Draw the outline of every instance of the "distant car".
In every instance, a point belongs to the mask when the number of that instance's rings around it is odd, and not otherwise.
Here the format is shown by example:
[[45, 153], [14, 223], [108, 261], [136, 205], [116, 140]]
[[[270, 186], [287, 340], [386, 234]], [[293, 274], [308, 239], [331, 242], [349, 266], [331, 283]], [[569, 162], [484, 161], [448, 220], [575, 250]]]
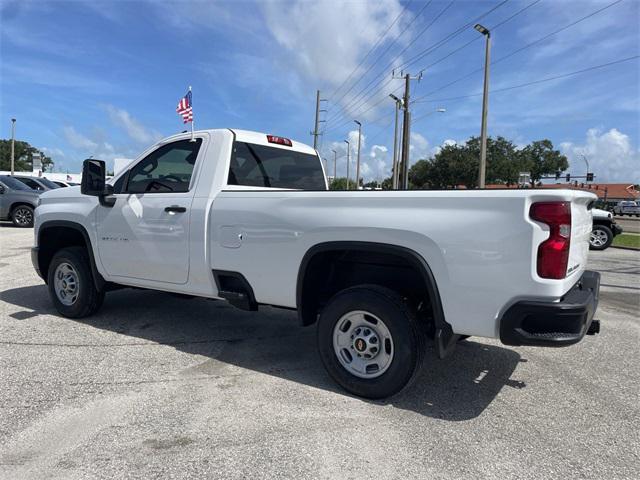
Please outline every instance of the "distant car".
[[640, 217], [640, 205], [635, 201], [620, 201], [613, 209], [614, 215], [620, 215], [622, 216], [627, 215], [631, 216], [636, 215], [634, 216]]
[[591, 250], [604, 250], [610, 246], [615, 236], [623, 232], [622, 228], [614, 221], [612, 213], [610, 211], [609, 211], [592, 208], [593, 224], [589, 245]]
[[54, 180], [53, 183], [57, 184], [60, 187], [67, 187], [80, 185], [78, 183], [62, 181], [58, 181]]
[[35, 177], [24, 175], [13, 175], [13, 177], [21, 182], [30, 188], [41, 192], [54, 189], [61, 188], [60, 186], [53, 182], [43, 177]]
[[34, 210], [38, 203], [40, 192], [31, 189], [23, 183], [12, 177], [7, 175], [0, 175], [0, 220], [10, 220], [18, 227], [33, 227], [34, 217]]

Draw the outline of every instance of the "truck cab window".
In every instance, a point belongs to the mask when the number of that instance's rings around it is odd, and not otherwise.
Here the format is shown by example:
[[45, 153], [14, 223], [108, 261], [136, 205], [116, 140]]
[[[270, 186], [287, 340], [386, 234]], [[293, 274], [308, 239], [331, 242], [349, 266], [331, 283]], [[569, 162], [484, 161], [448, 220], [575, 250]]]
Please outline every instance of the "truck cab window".
[[285, 149], [241, 142], [235, 142], [232, 155], [228, 180], [228, 185], [238, 185], [305, 190], [326, 190], [325, 182], [320, 161], [317, 156]]
[[135, 165], [129, 172], [126, 193], [153, 193], [188, 192], [193, 169], [203, 139], [196, 139], [196, 141], [183, 140], [165, 145], [157, 149]]

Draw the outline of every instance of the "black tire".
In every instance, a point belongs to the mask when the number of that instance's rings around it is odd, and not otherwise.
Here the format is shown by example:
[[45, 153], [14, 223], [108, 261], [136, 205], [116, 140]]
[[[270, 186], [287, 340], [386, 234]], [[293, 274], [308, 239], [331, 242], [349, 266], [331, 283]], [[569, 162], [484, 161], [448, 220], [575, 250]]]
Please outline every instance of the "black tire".
[[[590, 235], [589, 248], [592, 250], [604, 250], [610, 246], [614, 238], [612, 230], [608, 227], [604, 225], [594, 225], [593, 227], [591, 237]], [[594, 236], [595, 234], [598, 234], [602, 236], [606, 235], [606, 240], [604, 243], [595, 241]]]
[[[54, 254], [48, 269], [48, 285], [50, 296], [58, 312], [62, 315], [69, 318], [80, 318], [88, 316], [96, 312], [102, 305], [104, 299], [105, 291], [97, 289], [92, 275], [90, 261], [86, 248], [80, 247], [69, 247], [60, 250]], [[77, 296], [71, 305], [65, 305], [59, 298], [56, 292], [55, 279], [56, 272], [59, 266], [64, 263], [69, 264], [75, 272], [77, 277]]]
[[[371, 399], [386, 398], [399, 392], [411, 383], [422, 365], [426, 347], [426, 330], [416, 317], [415, 313], [395, 291], [375, 285], [361, 285], [338, 292], [328, 303], [322, 312], [318, 321], [317, 336], [319, 352], [323, 363], [330, 376], [347, 391], [355, 395]], [[365, 310], [381, 319], [391, 335], [393, 342], [393, 356], [387, 369], [380, 376], [373, 378], [362, 378], [355, 375], [342, 365], [333, 346], [333, 337], [336, 324], [345, 314], [358, 310]]]
[[17, 227], [22, 228], [32, 228], [34, 224], [34, 209], [29, 205], [22, 204], [14, 207], [11, 212], [11, 216], [13, 224]]

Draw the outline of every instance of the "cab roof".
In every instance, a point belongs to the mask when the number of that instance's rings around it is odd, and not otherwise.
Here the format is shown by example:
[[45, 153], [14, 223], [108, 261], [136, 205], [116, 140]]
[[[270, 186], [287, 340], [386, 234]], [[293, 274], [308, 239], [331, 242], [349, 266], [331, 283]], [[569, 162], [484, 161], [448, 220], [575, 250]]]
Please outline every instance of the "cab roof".
[[[313, 155], [317, 155], [317, 152], [310, 146], [300, 142], [284, 137], [291, 141], [291, 146], [274, 143], [268, 141], [268, 135], [273, 135], [278, 137], [282, 137], [281, 135], [271, 134], [239, 129], [205, 129], [201, 130], [197, 130], [193, 133], [214, 132], [231, 132], [235, 135], [235, 139], [238, 141], [267, 146], [275, 148], [280, 148], [288, 150], [292, 150]], [[185, 132], [173, 135], [162, 140], [158, 143], [165, 143], [177, 135], [183, 136]]]

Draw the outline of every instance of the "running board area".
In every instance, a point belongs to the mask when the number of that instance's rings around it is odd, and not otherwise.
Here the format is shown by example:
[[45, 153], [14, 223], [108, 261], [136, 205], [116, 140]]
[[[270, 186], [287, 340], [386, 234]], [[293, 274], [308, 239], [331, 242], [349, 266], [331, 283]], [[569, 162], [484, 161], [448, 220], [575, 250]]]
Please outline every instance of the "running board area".
[[254, 293], [251, 286], [246, 279], [241, 273], [237, 272], [218, 270], [212, 270], [218, 290], [218, 295], [237, 308], [249, 311], [258, 311], [258, 305], [255, 299]]

